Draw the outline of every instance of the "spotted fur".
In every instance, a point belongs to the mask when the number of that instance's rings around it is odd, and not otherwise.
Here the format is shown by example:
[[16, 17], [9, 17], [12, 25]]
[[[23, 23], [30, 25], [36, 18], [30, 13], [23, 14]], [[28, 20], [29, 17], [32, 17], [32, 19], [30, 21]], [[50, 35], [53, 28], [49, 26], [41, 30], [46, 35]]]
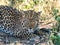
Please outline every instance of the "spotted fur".
[[[32, 37], [35, 35], [31, 33], [31, 32], [33, 32], [33, 30], [35, 30], [35, 28], [37, 28], [38, 27], [39, 19], [38, 17], [39, 17], [40, 12], [37, 13], [37, 12], [35, 12], [34, 10], [28, 10], [28, 11], [18, 11], [18, 10], [9, 6], [0, 6], [0, 31], [4, 32], [5, 33], [9, 35], [13, 35], [14, 36], [20, 37], [21, 39], [28, 39]], [[30, 32], [30, 31], [32, 31]]]

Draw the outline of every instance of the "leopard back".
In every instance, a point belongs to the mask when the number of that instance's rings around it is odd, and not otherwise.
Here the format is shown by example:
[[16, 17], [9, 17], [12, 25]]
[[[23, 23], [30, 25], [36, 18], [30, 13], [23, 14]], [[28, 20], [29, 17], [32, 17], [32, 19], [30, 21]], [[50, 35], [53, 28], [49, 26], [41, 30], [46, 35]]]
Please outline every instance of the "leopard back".
[[9, 34], [13, 34], [13, 33], [16, 29], [17, 23], [15, 22], [18, 22], [19, 18], [20, 16], [21, 18], [21, 14], [18, 10], [11, 8], [13, 7], [6, 6], [2, 6], [1, 4], [0, 9], [0, 31], [2, 31]]

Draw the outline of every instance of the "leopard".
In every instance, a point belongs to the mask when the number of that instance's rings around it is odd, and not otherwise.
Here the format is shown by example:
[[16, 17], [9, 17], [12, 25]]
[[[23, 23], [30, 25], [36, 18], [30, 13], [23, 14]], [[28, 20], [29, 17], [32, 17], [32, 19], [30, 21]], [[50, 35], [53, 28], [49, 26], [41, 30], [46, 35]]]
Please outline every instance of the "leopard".
[[7, 36], [8, 35], [18, 37], [21, 39], [28, 39], [35, 36], [35, 34], [33, 34], [34, 31], [37, 27], [38, 29], [39, 21], [39, 16], [41, 12], [36, 12], [33, 10], [29, 10], [25, 11], [21, 10], [22, 11], [17, 10], [17, 9], [10, 6], [6, 6], [0, 5], [0, 31], [4, 32]]
[[[33, 38], [33, 40], [36, 36], [40, 36], [39, 37], [40, 44], [41, 42], [45, 42], [47, 40], [49, 39], [47, 39], [50, 35], [48, 35], [49, 31], [48, 30], [50, 29], [44, 29], [46, 28], [40, 29], [38, 28], [40, 23], [39, 22], [39, 17], [41, 13], [42, 12], [37, 12], [33, 10], [26, 10], [28, 11], [24, 10], [26, 11], [20, 10], [20, 11], [15, 8], [14, 8], [10, 6], [6, 6], [0, 5], [0, 36], [2, 33], [2, 31], [4, 35], [2, 36], [6, 35], [10, 36], [17, 37], [20, 39], [24, 40], [28, 40], [29, 39], [30, 41], [31, 43], [32, 41], [30, 39]], [[16, 39], [16, 38], [15, 37], [15, 39]], [[7, 38], [7, 40], [8, 40], [8, 39]], [[35, 41], [36, 40], [34, 40], [34, 41]], [[5, 42], [6, 42], [6, 41], [5, 40]], [[47, 38], [46, 38], [46, 37], [47, 37]]]

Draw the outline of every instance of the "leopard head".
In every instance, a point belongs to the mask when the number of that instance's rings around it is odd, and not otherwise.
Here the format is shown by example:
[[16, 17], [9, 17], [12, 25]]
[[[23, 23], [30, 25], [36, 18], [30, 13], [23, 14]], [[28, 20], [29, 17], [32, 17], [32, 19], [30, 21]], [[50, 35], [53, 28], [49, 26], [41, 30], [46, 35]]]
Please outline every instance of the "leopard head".
[[33, 10], [30, 10], [22, 12], [25, 14], [23, 15], [22, 16], [22, 21], [21, 19], [22, 25], [22, 27], [25, 29], [30, 30], [34, 30], [37, 26], [38, 28], [39, 20], [39, 16], [41, 12], [36, 12]]

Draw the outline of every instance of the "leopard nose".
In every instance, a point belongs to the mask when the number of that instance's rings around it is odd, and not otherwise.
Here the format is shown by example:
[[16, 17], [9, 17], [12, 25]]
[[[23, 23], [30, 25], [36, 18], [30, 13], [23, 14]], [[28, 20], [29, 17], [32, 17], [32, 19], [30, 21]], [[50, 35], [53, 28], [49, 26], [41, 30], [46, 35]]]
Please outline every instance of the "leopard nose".
[[32, 29], [31, 26], [30, 29]]

